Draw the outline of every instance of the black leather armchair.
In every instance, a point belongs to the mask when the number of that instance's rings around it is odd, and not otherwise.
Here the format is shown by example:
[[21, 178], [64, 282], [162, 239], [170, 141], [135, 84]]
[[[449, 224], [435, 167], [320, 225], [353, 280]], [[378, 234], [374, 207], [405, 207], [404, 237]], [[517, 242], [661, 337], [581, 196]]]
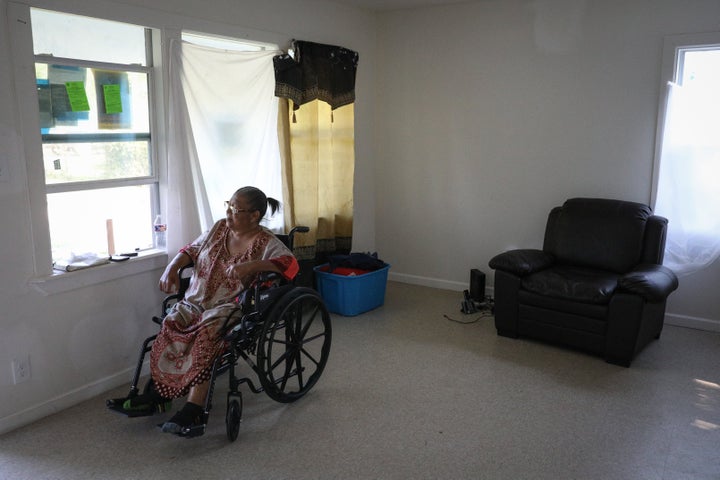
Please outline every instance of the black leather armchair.
[[638, 203], [605, 199], [574, 198], [551, 210], [548, 218], [542, 250], [513, 250], [495, 256], [488, 264], [494, 270], [495, 322], [498, 335], [515, 338], [525, 336], [569, 346], [604, 356], [607, 362], [628, 367], [636, 354], [651, 341], [660, 337], [664, 321], [666, 299], [678, 286], [678, 279], [672, 271], [662, 265], [668, 219], [653, 215], [649, 206]]

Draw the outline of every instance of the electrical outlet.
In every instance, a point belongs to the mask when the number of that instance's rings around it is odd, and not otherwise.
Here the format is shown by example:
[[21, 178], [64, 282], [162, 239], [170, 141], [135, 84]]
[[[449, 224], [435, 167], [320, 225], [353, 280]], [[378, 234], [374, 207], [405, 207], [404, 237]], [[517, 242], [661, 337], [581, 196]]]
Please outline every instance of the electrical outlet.
[[25, 357], [13, 359], [12, 364], [13, 378], [14, 384], [17, 384], [25, 382], [29, 380], [31, 376], [29, 356], [25, 356]]

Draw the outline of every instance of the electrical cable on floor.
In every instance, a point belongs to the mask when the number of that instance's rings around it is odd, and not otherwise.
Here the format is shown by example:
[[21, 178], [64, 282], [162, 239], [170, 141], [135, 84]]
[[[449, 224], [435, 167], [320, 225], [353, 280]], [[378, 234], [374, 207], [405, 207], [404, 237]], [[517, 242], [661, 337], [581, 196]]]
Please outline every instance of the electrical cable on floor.
[[494, 315], [490, 312], [481, 313], [478, 317], [473, 320], [467, 321], [463, 321], [452, 318], [446, 314], [442, 315], [448, 320], [456, 323], [463, 324], [470, 324], [478, 322], [480, 319], [485, 318], [491, 317]]
[[464, 315], [471, 315], [475, 313], [479, 315], [475, 319], [467, 321], [458, 320], [453, 318], [446, 314], [443, 315], [445, 319], [456, 323], [463, 324], [471, 324], [476, 323], [483, 318], [494, 317], [494, 300], [492, 297], [486, 296], [484, 302], [475, 305], [476, 311], [468, 313], [461, 309]]

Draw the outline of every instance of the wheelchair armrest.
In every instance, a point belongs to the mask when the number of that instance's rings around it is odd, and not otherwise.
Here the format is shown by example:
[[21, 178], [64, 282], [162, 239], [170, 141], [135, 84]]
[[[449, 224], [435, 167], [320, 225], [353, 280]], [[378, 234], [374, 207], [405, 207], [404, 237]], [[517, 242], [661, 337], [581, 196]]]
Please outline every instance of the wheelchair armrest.
[[252, 290], [253, 294], [252, 295], [255, 305], [259, 305], [260, 301], [260, 293], [268, 289], [272, 285], [278, 286], [287, 284], [289, 283], [284, 276], [277, 272], [271, 271], [258, 272], [256, 279], [248, 290]]
[[499, 254], [492, 258], [489, 263], [490, 268], [507, 272], [521, 277], [547, 268], [553, 265], [555, 262], [554, 256], [541, 250], [533, 249], [515, 249]]
[[242, 304], [238, 304], [239, 306], [233, 309], [227, 316], [222, 326], [219, 330], [219, 335], [228, 341], [232, 341], [238, 336], [239, 332], [243, 332], [247, 328], [243, 322], [244, 313]]
[[180, 293], [175, 293], [177, 294], [172, 294], [165, 297], [162, 303], [162, 307], [161, 318], [165, 316], [172, 304], [176, 303], [184, 297], [184, 294]]
[[679, 284], [678, 279], [674, 272], [668, 268], [662, 265], [652, 264], [641, 264], [630, 272], [622, 276], [618, 281], [618, 285], [621, 289], [641, 296], [651, 302], [659, 302], [665, 300], [670, 293], [677, 289]]
[[276, 280], [283, 280], [284, 278], [280, 273], [271, 271], [264, 271], [259, 273], [255, 284], [262, 284], [269, 281]]

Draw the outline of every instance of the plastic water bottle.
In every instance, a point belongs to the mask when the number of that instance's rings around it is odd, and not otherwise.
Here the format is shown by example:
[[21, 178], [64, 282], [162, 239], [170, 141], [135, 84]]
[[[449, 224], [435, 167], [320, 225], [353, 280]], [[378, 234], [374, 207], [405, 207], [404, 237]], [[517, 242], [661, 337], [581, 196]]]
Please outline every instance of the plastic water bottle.
[[157, 215], [154, 221], [153, 226], [153, 233], [154, 247], [162, 250], [166, 249], [166, 237], [167, 225], [163, 221], [161, 215]]

